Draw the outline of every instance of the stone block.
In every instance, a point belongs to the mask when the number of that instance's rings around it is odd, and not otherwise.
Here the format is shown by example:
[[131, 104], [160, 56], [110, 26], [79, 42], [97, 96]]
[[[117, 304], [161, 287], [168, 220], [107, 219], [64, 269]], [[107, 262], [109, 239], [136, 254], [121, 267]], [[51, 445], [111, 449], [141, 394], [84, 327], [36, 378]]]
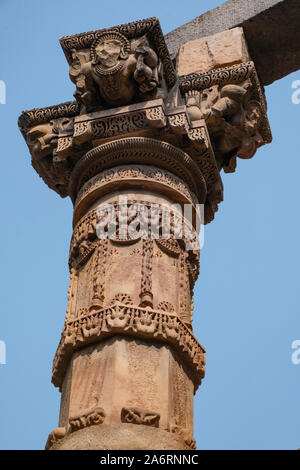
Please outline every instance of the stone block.
[[194, 40], [186, 43], [181, 46], [177, 54], [176, 65], [177, 71], [179, 76], [204, 73], [211, 70], [246, 62], [250, 60], [246, 42], [242, 28], [235, 28], [214, 35]]

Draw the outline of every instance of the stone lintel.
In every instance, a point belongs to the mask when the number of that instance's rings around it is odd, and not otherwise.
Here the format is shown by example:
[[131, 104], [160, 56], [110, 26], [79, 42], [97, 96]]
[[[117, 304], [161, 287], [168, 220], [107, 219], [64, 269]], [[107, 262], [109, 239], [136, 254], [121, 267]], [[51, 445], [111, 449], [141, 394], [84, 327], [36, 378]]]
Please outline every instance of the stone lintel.
[[298, 46], [300, 39], [300, 0], [230, 0], [218, 7], [201, 15], [190, 22], [168, 33], [165, 38], [171, 57], [175, 58], [179, 48], [183, 44], [190, 41], [212, 35], [236, 27], [243, 27], [250, 55], [256, 66], [262, 85], [268, 85], [300, 68], [300, 50]]

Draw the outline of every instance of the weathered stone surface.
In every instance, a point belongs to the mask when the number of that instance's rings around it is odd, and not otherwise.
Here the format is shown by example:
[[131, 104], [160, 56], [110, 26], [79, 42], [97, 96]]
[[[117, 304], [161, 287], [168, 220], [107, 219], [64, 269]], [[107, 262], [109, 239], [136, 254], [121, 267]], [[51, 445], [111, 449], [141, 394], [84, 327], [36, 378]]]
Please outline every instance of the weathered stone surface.
[[178, 75], [181, 76], [192, 74], [200, 74], [212, 70], [244, 62], [248, 62], [250, 58], [242, 28], [235, 28], [214, 35], [190, 41], [182, 45], [178, 52], [176, 60], [176, 67]]
[[181, 438], [172, 433], [148, 426], [131, 424], [118, 424], [108, 425], [102, 424], [102, 425], [87, 427], [68, 435], [64, 438], [56, 443], [52, 448], [54, 450], [146, 450], [191, 450]]
[[144, 425], [161, 429], [178, 435], [191, 446], [195, 445], [193, 438], [193, 404], [194, 386], [188, 369], [179, 361], [177, 356], [168, 345], [115, 336], [110, 339], [76, 352], [68, 369], [62, 390], [62, 396], [60, 420], [60, 429], [64, 428], [72, 432], [97, 424], [118, 424], [122, 423]]
[[300, 4], [299, 0], [231, 0], [167, 34], [165, 38], [172, 58], [176, 56], [179, 47], [186, 42], [211, 35], [239, 26], [243, 27], [250, 55], [256, 66], [260, 78], [263, 85], [268, 85], [275, 81], [300, 68]]
[[[224, 194], [219, 170], [234, 171], [237, 157], [251, 159], [258, 147], [271, 141], [264, 94], [239, 29], [206, 40], [196, 72], [204, 72], [179, 77], [169, 56], [157, 17], [125, 25], [62, 38], [61, 43], [70, 67], [70, 77], [76, 86], [75, 102], [23, 112], [18, 123], [31, 152], [32, 164], [48, 186], [63, 197], [70, 196], [74, 204], [73, 231], [69, 255], [70, 278], [66, 319], [54, 361], [52, 381], [62, 392], [60, 423], [49, 435], [46, 448], [81, 449], [194, 449], [193, 426], [193, 396], [205, 374], [205, 351], [193, 334], [193, 292], [201, 264], [197, 222], [210, 223]], [[182, 73], [187, 73], [186, 64], [182, 65]]]

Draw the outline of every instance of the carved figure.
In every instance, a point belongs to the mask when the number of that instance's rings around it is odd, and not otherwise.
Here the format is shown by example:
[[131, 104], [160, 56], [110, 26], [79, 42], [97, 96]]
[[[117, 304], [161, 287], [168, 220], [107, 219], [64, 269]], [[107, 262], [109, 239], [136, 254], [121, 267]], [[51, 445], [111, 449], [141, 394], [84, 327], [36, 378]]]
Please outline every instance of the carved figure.
[[213, 139], [216, 159], [220, 169], [223, 168], [228, 172], [234, 171], [236, 166], [236, 157], [247, 158], [252, 158], [259, 146], [263, 145], [264, 141], [258, 130], [260, 124], [262, 113], [261, 107], [258, 101], [249, 99], [252, 84], [249, 79], [238, 85], [232, 84], [228, 84], [221, 87], [215, 85], [200, 92], [196, 90], [189, 90], [186, 94], [186, 103], [189, 116], [192, 121], [194, 121], [202, 119], [206, 121], [208, 128]]
[[141, 410], [137, 408], [123, 408], [121, 412], [121, 421], [125, 423], [141, 425], [146, 425], [154, 427], [158, 427], [159, 425], [160, 415], [152, 412]]
[[97, 408], [86, 410], [76, 416], [74, 416], [69, 419], [70, 431], [73, 432], [79, 429], [81, 429], [88, 426], [102, 424], [105, 418], [105, 413], [103, 409], [99, 407], [95, 407]]
[[75, 98], [83, 104], [83, 112], [101, 106], [110, 105], [117, 106], [129, 103], [135, 99], [141, 100], [142, 94], [146, 97], [159, 86], [159, 75], [158, 68], [159, 62], [157, 54], [150, 46], [145, 36], [141, 38], [130, 42], [125, 36], [114, 30], [104, 32], [97, 37], [92, 44], [89, 52], [71, 51], [70, 77], [76, 86]]

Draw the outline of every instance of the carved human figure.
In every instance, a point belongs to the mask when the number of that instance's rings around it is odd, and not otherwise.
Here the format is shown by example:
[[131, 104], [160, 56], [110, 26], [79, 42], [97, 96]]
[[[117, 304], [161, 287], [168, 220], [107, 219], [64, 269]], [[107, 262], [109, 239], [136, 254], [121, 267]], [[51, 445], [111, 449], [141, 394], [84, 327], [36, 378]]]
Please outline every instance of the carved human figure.
[[136, 67], [136, 60], [130, 53], [130, 43], [125, 37], [118, 33], [105, 33], [91, 46], [91, 54], [92, 60], [91, 71], [94, 79], [98, 86], [100, 94], [106, 103], [115, 105], [124, 104], [132, 99], [135, 93], [135, 84], [130, 78], [134, 72]]
[[213, 138], [215, 154], [219, 167], [228, 172], [234, 171], [236, 166], [236, 157], [245, 158], [252, 158], [258, 147], [263, 144], [263, 139], [258, 130], [261, 117], [261, 108], [259, 103], [253, 100], [249, 101], [249, 91], [251, 87], [250, 81], [246, 80], [243, 84], [239, 85], [229, 84], [222, 87], [214, 86], [205, 90], [201, 93], [195, 90], [189, 91], [186, 96], [186, 102], [189, 116], [192, 121], [204, 119]]
[[90, 52], [79, 52], [74, 49], [71, 53], [72, 61], [70, 67], [70, 77], [76, 86], [75, 98], [82, 103], [84, 108], [83, 112], [92, 110], [96, 107], [108, 105], [118, 106], [128, 103], [134, 99], [140, 100], [156, 89], [159, 83], [158, 60], [157, 54], [150, 47], [145, 37], [131, 42], [123, 35], [116, 31], [101, 33], [91, 46]]
[[103, 33], [91, 47], [92, 67], [92, 75], [99, 88], [100, 94], [108, 104], [123, 104], [127, 103], [133, 99], [136, 93], [136, 84], [139, 83], [139, 90], [142, 94], [153, 90], [158, 85], [157, 69], [158, 59], [156, 54], [147, 44], [145, 40], [141, 40], [133, 52], [130, 43], [126, 37], [117, 32], [111, 32], [109, 33]]
[[54, 150], [56, 149], [58, 137], [60, 132], [65, 132], [73, 129], [73, 120], [68, 118], [61, 118], [63, 119], [51, 120], [43, 124], [38, 125], [34, 126], [27, 132], [26, 137], [26, 141], [28, 145], [32, 155], [33, 159], [39, 161], [48, 155], [52, 155]]
[[52, 153], [56, 145], [58, 136], [54, 128], [54, 121], [49, 121], [51, 122], [40, 125], [32, 127], [28, 132], [26, 137], [27, 143], [30, 149], [33, 159], [40, 160], [44, 157]]
[[72, 62], [69, 69], [69, 75], [71, 80], [76, 86], [76, 90], [73, 96], [84, 106], [83, 110], [84, 112], [89, 109], [92, 105], [96, 89], [93, 84], [93, 80], [91, 76], [91, 72], [89, 62], [89, 53], [77, 51], [74, 48], [71, 52]]
[[26, 134], [26, 141], [32, 156], [32, 164], [36, 171], [41, 172], [45, 175], [45, 181], [51, 189], [55, 190], [64, 198], [67, 194], [67, 182], [70, 172], [69, 162], [66, 160], [61, 160], [56, 153], [57, 144], [60, 132], [64, 132], [73, 127], [73, 120], [68, 118], [62, 119], [52, 120], [46, 123], [32, 127]]

